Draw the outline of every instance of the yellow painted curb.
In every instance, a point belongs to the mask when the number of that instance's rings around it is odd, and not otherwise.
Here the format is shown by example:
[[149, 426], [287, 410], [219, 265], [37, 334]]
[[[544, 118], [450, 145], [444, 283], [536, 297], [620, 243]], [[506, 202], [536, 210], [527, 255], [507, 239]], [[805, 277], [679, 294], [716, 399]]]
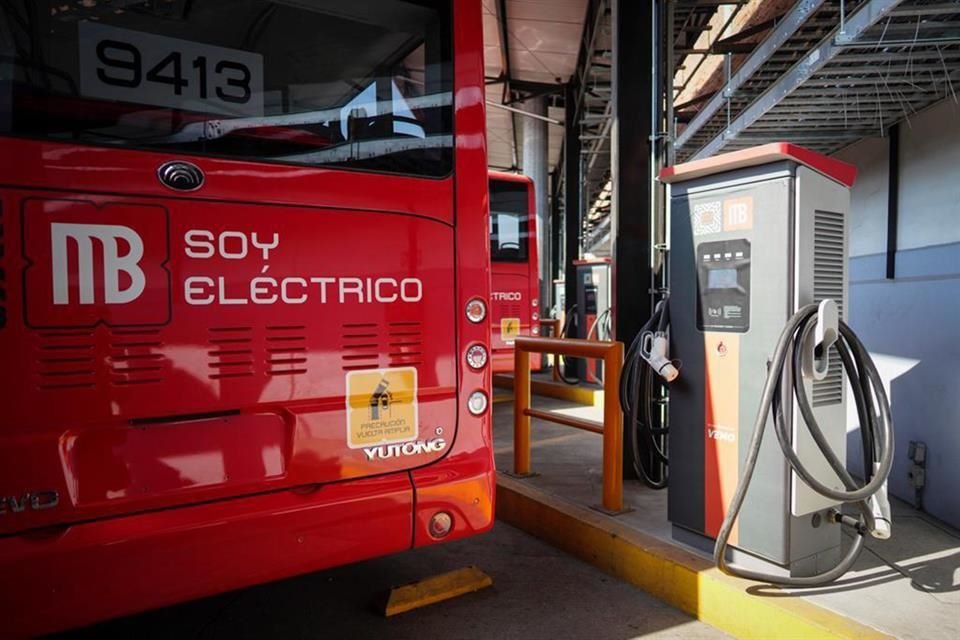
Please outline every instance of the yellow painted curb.
[[[531, 384], [531, 391], [535, 395], [555, 398], [588, 406], [597, 406], [602, 404], [603, 390], [576, 385], [568, 385], [564, 383], [544, 380], [532, 379]], [[513, 389], [513, 375], [499, 374], [493, 377], [494, 387]]]
[[582, 559], [714, 627], [739, 638], [808, 640], [812, 639], [875, 640], [892, 638], [876, 630], [798, 598], [779, 598], [750, 595], [746, 589], [756, 583], [725, 575], [705, 559], [671, 544], [630, 528], [607, 516], [563, 501], [520, 480], [497, 474], [497, 517]]
[[461, 569], [427, 578], [418, 582], [391, 589], [384, 613], [388, 617], [437, 603], [492, 586], [492, 578], [474, 566]]

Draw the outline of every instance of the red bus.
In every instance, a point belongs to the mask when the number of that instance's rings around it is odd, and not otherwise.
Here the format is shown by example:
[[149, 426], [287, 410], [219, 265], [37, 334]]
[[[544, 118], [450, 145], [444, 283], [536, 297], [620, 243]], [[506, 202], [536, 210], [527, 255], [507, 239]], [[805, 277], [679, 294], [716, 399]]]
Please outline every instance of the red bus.
[[0, 220], [0, 342], [3, 415], [0, 430], [0, 617], [4, 634], [25, 635], [53, 631], [310, 571], [483, 532], [493, 524], [494, 483], [489, 410], [489, 261], [481, 4], [479, 0], [434, 1], [232, 0], [57, 4], [41, 10], [30, 0], [11, 0], [0, 7]]
[[[533, 181], [528, 176], [489, 171], [490, 208], [491, 282], [491, 316], [493, 367], [494, 373], [513, 372], [513, 341], [519, 335], [539, 335], [539, 284], [535, 193]], [[531, 368], [539, 369], [541, 360], [539, 354], [531, 354]]]

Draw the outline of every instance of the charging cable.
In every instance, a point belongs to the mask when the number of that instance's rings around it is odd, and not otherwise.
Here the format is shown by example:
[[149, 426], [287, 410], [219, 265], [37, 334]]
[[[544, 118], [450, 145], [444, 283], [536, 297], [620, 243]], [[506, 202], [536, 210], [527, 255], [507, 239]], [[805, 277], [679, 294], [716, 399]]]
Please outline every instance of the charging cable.
[[[860, 423], [864, 458], [865, 484], [859, 485], [848, 473], [844, 464], [830, 446], [816, 419], [804, 386], [804, 379], [809, 373], [811, 356], [825, 363], [830, 344], [821, 342], [812, 355], [808, 355], [814, 334], [821, 335], [821, 317], [830, 306], [822, 303], [804, 306], [788, 321], [777, 343], [763, 388], [744, 467], [715, 544], [713, 561], [726, 573], [753, 580], [794, 587], [820, 586], [836, 580], [852, 567], [861, 551], [867, 534], [882, 539], [890, 537], [891, 517], [886, 495], [886, 484], [893, 461], [893, 427], [888, 399], [880, 376], [867, 350], [849, 326], [833, 314], [839, 330], [833, 343], [849, 378]], [[856, 505], [859, 515], [855, 518], [836, 509], [831, 512], [834, 522], [852, 527], [855, 532], [853, 544], [837, 565], [829, 570], [812, 576], [798, 577], [779, 576], [751, 570], [727, 563], [726, 556], [730, 535], [741, 510], [755, 470], [768, 417], [772, 412], [774, 429], [782, 451], [790, 467], [804, 483], [819, 494], [836, 502]], [[790, 432], [783, 415], [783, 397], [792, 392], [803, 421], [820, 451], [846, 489], [836, 489], [815, 478], [793, 449]], [[792, 391], [784, 385], [784, 375], [792, 380]], [[788, 357], [792, 358], [792, 371], [785, 371]]]
[[[638, 478], [651, 488], [662, 489], [668, 485], [668, 465], [666, 412], [662, 410], [665, 400], [654, 399], [656, 375], [660, 375], [667, 382], [673, 381], [679, 374], [678, 363], [669, 359], [669, 313], [668, 296], [657, 304], [651, 317], [633, 340], [625, 356], [620, 385], [620, 401], [625, 420], [624, 427], [632, 455], [634, 471]], [[655, 407], [661, 407], [661, 411], [655, 412]]]
[[[565, 372], [569, 363], [567, 356], [555, 355], [555, 361], [554, 365], [556, 368], [558, 376], [565, 384], [573, 386], [578, 385], [580, 380], [574, 377], [567, 377]], [[558, 337], [565, 338], [569, 332], [570, 327], [576, 320], [576, 315], [577, 305], [573, 304], [565, 313], [565, 320]]]

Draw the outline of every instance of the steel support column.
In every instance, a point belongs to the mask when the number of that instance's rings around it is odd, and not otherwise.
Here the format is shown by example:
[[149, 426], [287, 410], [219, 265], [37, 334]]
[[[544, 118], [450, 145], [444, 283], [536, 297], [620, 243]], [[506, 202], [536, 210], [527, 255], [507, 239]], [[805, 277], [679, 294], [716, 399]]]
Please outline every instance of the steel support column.
[[[534, 181], [537, 229], [538, 272], [541, 280], [539, 299], [544, 302], [549, 299], [549, 270], [544, 266], [550, 264], [549, 246], [545, 241], [549, 228], [547, 222], [548, 146], [547, 123], [539, 118], [527, 117], [523, 119], [523, 161], [522, 165], [524, 174]], [[524, 102], [524, 109], [529, 113], [539, 116], [547, 117], [547, 105], [545, 96], [539, 96]]]
[[[578, 89], [573, 81], [567, 87], [565, 98], [565, 136], [564, 140], [565, 232], [564, 278], [565, 284], [565, 321], [572, 330], [568, 337], [583, 337], [569, 321], [569, 316], [577, 300], [576, 284], [577, 278], [575, 261], [581, 257], [583, 226], [582, 188], [583, 183], [580, 132], [578, 115], [579, 111], [577, 100]], [[571, 378], [581, 379], [584, 369], [584, 360], [577, 358], [564, 358], [563, 363], [565, 374]]]
[[565, 254], [564, 259], [565, 275], [565, 310], [569, 310], [576, 300], [576, 269], [574, 263], [580, 256], [581, 230], [582, 232], [581, 187], [582, 182], [580, 157], [581, 149], [577, 112], [577, 88], [572, 84], [567, 87], [565, 99], [564, 175], [565, 197], [564, 215], [565, 219]]
[[654, 72], [651, 45], [651, 38], [654, 32], [656, 3], [638, 2], [631, 0], [614, 0], [612, 17], [613, 47], [612, 205], [611, 214], [611, 234], [613, 246], [613, 323], [615, 338], [629, 345], [651, 313], [650, 291], [651, 281], [651, 244], [650, 213], [652, 189], [651, 178], [652, 111], [654, 107], [653, 84]]
[[562, 251], [561, 244], [562, 230], [560, 192], [560, 173], [555, 169], [550, 175], [550, 229], [551, 251], [546, 284], [549, 288], [549, 296], [541, 304], [541, 317], [548, 318], [547, 308], [548, 300], [550, 307], [557, 308], [558, 301], [556, 298], [553, 283], [554, 279], [558, 279], [563, 272], [563, 266], [561, 262]]
[[896, 257], [898, 246], [899, 211], [900, 147], [900, 124], [895, 124], [890, 129], [888, 137], [889, 150], [888, 171], [888, 192], [886, 266], [885, 275], [886, 279], [892, 280], [896, 278]]

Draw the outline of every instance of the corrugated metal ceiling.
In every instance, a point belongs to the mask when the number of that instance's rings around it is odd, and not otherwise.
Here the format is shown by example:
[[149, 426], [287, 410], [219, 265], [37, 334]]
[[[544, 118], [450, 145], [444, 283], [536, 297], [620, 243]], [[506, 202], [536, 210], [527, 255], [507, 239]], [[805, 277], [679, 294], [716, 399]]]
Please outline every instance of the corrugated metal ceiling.
[[[483, 0], [487, 101], [523, 109], [523, 103], [515, 103], [516, 93], [521, 88], [524, 95], [534, 93], [539, 85], [562, 85], [568, 81], [576, 66], [582, 36], [587, 0]], [[522, 126], [526, 117], [490, 106], [487, 111], [489, 166], [500, 169], [522, 168]], [[548, 157], [551, 167], [558, 163], [563, 134], [562, 126], [550, 125]], [[560, 122], [563, 118], [563, 109], [549, 105], [547, 116]], [[504, 51], [501, 20], [505, 11], [507, 46]], [[508, 74], [513, 92], [506, 93]]]

